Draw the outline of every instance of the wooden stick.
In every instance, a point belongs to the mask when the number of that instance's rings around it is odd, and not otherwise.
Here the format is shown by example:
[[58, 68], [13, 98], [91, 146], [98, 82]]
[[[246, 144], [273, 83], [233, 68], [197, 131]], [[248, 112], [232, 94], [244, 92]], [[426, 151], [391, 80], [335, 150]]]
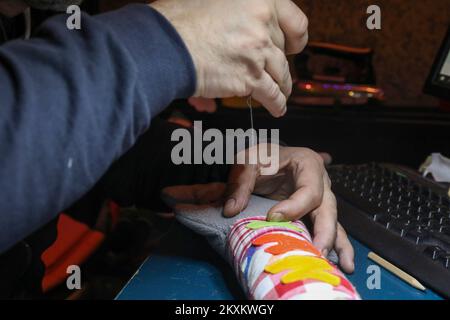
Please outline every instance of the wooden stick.
[[426, 289], [418, 280], [413, 277], [397, 267], [391, 263], [387, 261], [373, 252], [368, 253], [368, 258], [382, 266], [384, 268], [392, 273], [401, 279], [415, 288], [422, 291], [425, 291]]

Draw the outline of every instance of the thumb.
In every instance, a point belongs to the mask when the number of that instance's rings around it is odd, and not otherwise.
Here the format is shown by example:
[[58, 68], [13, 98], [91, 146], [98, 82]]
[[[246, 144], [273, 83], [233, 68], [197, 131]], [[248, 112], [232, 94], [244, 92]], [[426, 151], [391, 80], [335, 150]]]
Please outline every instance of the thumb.
[[231, 169], [226, 189], [225, 196], [224, 217], [232, 217], [238, 214], [247, 207], [250, 196], [253, 192], [257, 175], [257, 165], [234, 165]]

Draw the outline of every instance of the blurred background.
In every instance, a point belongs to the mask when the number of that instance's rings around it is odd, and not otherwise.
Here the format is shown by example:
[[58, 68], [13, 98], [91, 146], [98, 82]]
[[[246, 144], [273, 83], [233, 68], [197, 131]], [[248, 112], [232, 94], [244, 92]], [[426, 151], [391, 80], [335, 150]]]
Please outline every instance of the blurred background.
[[[310, 41], [316, 41], [338, 43], [358, 47], [371, 47], [375, 52], [373, 62], [376, 71], [378, 84], [385, 92], [387, 105], [404, 106], [425, 106], [438, 104], [437, 99], [423, 95], [422, 89], [438, 50], [446, 33], [450, 19], [450, 0], [350, 0], [294, 0], [308, 16], [310, 23]], [[382, 29], [369, 31], [366, 26], [367, 15], [366, 10], [371, 4], [376, 4], [381, 8], [382, 20]]]

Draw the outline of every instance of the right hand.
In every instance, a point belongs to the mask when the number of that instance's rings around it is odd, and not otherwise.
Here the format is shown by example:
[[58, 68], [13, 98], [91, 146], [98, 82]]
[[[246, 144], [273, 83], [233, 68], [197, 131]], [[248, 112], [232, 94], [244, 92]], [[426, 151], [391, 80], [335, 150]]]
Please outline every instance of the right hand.
[[290, 0], [191, 0], [187, 1], [175, 0], [160, 0], [150, 4], [169, 20], [183, 39], [193, 59], [197, 75], [196, 97], [217, 98], [251, 96], [262, 104], [275, 117], [283, 116], [286, 112], [286, 102], [292, 90], [292, 80], [286, 55], [298, 53], [305, 48], [308, 38], [308, 20], [301, 10]]

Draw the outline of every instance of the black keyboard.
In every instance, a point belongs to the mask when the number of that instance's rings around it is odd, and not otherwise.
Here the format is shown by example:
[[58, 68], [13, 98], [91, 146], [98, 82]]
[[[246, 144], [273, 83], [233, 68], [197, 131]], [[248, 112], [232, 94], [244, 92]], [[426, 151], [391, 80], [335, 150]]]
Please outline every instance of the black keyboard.
[[368, 165], [335, 166], [329, 167], [329, 174], [333, 184], [333, 190], [338, 198], [339, 220], [349, 234], [366, 245], [376, 253], [416, 278], [427, 287], [433, 289], [448, 298], [450, 297], [450, 199], [448, 195], [448, 188], [423, 177], [413, 171], [403, 167], [387, 164], [366, 164]]

